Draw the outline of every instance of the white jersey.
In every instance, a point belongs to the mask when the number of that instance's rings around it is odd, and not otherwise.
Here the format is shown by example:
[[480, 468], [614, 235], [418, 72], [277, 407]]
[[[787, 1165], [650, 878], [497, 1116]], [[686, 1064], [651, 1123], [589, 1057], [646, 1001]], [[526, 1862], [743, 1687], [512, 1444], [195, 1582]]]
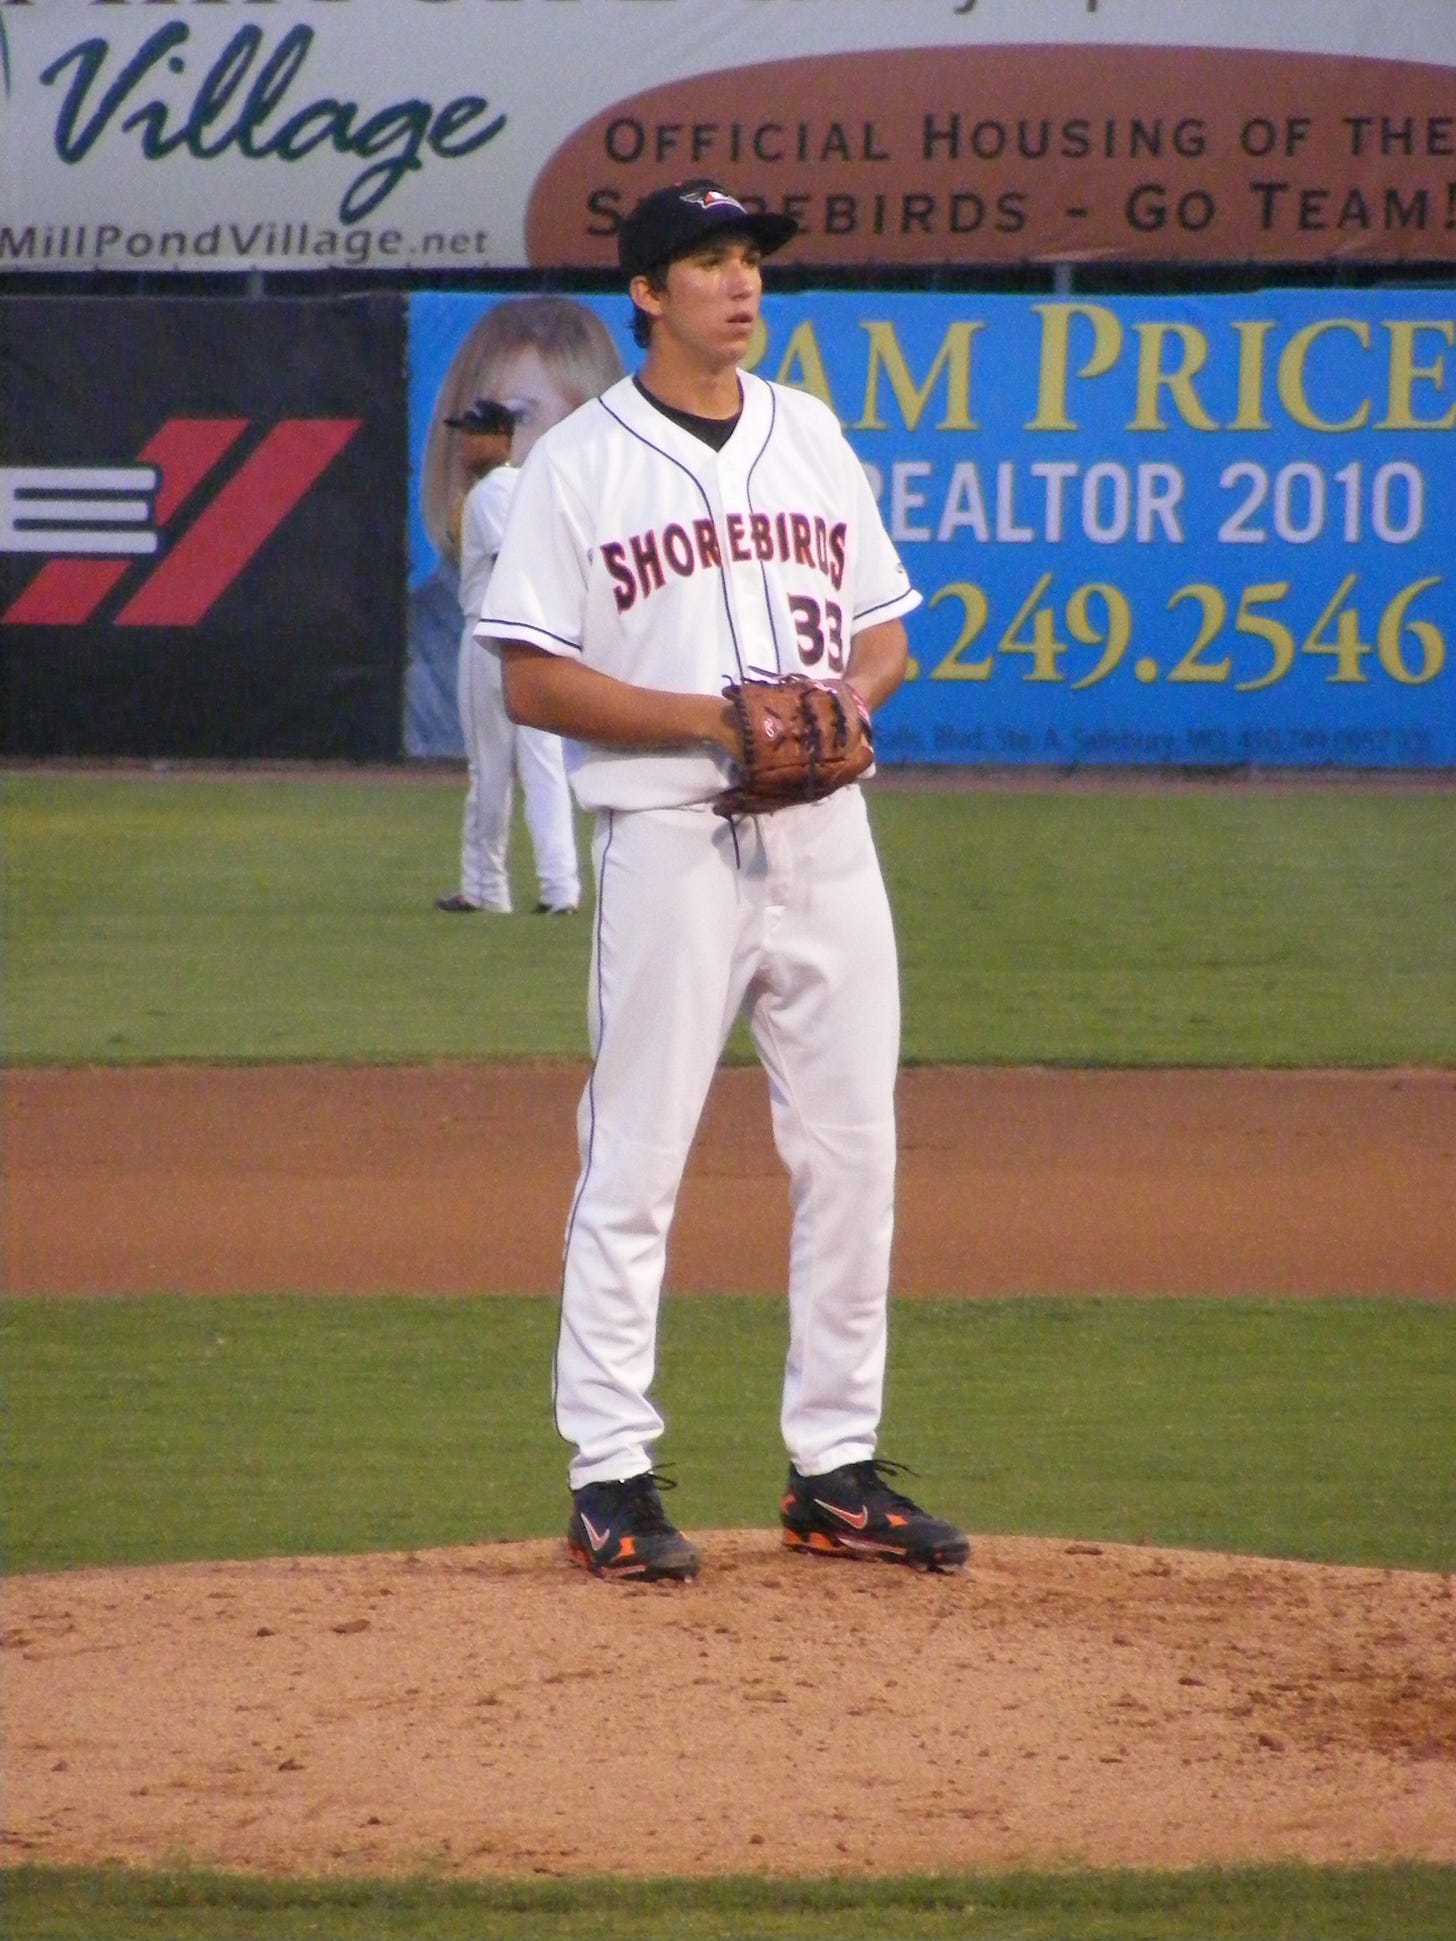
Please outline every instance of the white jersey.
[[460, 605], [468, 625], [472, 626], [481, 612], [494, 563], [501, 545], [514, 490], [521, 469], [502, 463], [473, 485], [462, 509], [460, 560]]
[[[796, 672], [829, 679], [845, 672], [854, 633], [908, 613], [920, 600], [886, 532], [862, 466], [830, 410], [807, 394], [742, 373], [742, 417], [719, 453], [656, 409], [628, 377], [543, 435], [520, 473], [511, 518], [475, 636], [483, 644], [510, 638], [584, 663], [623, 681], [668, 691], [718, 694], [726, 681]], [[732, 779], [730, 758], [712, 749], [666, 753], [577, 744], [568, 754], [577, 797], [586, 809], [668, 808], [711, 800]]]

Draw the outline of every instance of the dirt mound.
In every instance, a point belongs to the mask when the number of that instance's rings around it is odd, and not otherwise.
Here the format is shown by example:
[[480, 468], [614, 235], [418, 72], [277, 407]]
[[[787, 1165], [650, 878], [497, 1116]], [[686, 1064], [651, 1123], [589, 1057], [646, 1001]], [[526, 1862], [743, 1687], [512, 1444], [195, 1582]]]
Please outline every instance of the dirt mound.
[[410, 1554], [66, 1573], [11, 1580], [4, 1644], [10, 1742], [7, 1860], [200, 1864], [267, 1872], [626, 1873], [873, 1873], [1070, 1862], [1162, 1867], [1286, 1857], [1336, 1863], [1403, 1855], [1456, 1862], [1456, 1606], [1451, 1579], [1418, 1573], [1326, 1568], [1151, 1549], [999, 1538], [981, 1540], [969, 1571], [952, 1579], [786, 1554], [769, 1533], [708, 1533], [704, 1573], [692, 1587], [605, 1585], [565, 1566], [559, 1544], [523, 1543]]

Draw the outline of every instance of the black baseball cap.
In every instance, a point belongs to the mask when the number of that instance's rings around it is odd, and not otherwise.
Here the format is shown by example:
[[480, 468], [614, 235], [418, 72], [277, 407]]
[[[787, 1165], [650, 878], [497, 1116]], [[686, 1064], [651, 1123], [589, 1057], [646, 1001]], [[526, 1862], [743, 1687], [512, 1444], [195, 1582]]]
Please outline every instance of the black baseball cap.
[[750, 210], [718, 182], [700, 178], [664, 187], [644, 197], [623, 221], [618, 236], [619, 264], [628, 278], [648, 274], [698, 246], [707, 237], [728, 229], [746, 231], [766, 254], [774, 253], [798, 233], [799, 223], [788, 215]]
[[460, 415], [445, 418], [444, 423], [449, 427], [470, 433], [511, 435], [517, 421], [518, 414], [496, 399], [482, 397], [477, 399]]

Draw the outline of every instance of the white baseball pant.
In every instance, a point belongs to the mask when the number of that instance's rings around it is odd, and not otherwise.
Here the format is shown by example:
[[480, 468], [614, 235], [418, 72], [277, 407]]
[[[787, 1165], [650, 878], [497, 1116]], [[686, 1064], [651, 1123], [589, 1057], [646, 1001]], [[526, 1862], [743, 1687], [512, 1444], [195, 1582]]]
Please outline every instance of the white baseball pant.
[[649, 1399], [667, 1236], [684, 1167], [723, 1043], [741, 1009], [768, 1075], [774, 1142], [789, 1173], [792, 1233], [788, 1271], [789, 1339], [780, 1422], [789, 1456], [802, 1472], [816, 1472], [873, 1455], [882, 1403], [896, 1152], [894, 1102], [899, 1036], [898, 970], [891, 918], [861, 792], [851, 787], [823, 801], [728, 825], [707, 807], [602, 813], [593, 846], [599, 893], [588, 1010], [594, 1065], [578, 1114], [581, 1172], [568, 1223], [555, 1377], [556, 1426], [576, 1451], [569, 1467], [570, 1486], [630, 1476], [648, 1467], [664, 1422]]
[[516, 772], [520, 775], [541, 900], [552, 909], [579, 904], [580, 880], [571, 799], [558, 736], [512, 723], [505, 710], [499, 657], [478, 645], [467, 626], [460, 643], [457, 694], [468, 763], [468, 785], [462, 824], [460, 894], [469, 902], [496, 913], [508, 913], [512, 906], [507, 862]]

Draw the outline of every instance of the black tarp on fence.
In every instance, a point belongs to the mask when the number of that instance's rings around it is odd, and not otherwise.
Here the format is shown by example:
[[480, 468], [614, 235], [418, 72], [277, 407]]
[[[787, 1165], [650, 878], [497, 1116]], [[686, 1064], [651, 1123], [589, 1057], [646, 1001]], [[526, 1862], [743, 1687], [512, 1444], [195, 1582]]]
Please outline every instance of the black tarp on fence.
[[11, 756], [396, 759], [400, 749], [406, 518], [405, 308], [396, 293], [311, 300], [0, 298], [0, 750]]

